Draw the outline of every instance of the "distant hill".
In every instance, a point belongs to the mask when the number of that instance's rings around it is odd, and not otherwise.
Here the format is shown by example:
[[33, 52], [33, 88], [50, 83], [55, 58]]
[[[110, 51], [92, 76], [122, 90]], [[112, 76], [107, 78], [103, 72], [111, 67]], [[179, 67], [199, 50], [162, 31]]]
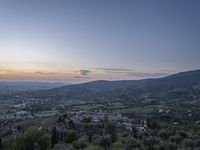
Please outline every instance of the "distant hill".
[[69, 85], [61, 87], [48, 90], [45, 90], [37, 92], [28, 93], [29, 96], [44, 97], [64, 97], [67, 99], [82, 99], [90, 101], [95, 100], [101, 100], [102, 96], [104, 100], [133, 100], [140, 99], [144, 97], [164, 97], [181, 96], [178, 94], [185, 94], [198, 93], [200, 89], [200, 70], [184, 72], [176, 74], [161, 78], [153, 79], [135, 80], [113, 81], [105, 81], [103, 80], [90, 82], [81, 84]]
[[60, 87], [68, 84], [60, 83], [55, 83], [39, 82], [0, 82], [0, 94], [9, 94], [21, 92], [27, 91], [44, 90]]

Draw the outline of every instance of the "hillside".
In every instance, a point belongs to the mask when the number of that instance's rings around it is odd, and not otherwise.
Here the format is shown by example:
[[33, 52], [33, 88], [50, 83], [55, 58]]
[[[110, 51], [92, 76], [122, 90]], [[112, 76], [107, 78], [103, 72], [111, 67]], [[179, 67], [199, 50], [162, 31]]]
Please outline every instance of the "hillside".
[[22, 92], [27, 91], [44, 90], [55, 88], [61, 87], [62, 86], [67, 85], [68, 84], [60, 83], [56, 83], [40, 82], [0, 82], [0, 94], [10, 94]]
[[135, 100], [144, 97], [173, 96], [180, 96], [179, 94], [187, 95], [193, 93], [198, 93], [200, 88], [200, 70], [195, 70], [197, 71], [192, 71], [184, 72], [172, 75], [162, 78], [154, 79], [136, 80], [114, 81], [95, 81], [81, 84], [71, 85], [61, 87], [48, 90], [39, 91], [39, 92], [28, 93], [27, 96], [29, 95], [39, 97], [64, 97], [67, 99], [74, 99], [72, 98], [81, 99], [86, 99], [89, 101], [93, 99], [97, 99], [101, 100], [102, 95], [105, 100], [114, 99], [118, 100], [120, 99], [131, 100]]

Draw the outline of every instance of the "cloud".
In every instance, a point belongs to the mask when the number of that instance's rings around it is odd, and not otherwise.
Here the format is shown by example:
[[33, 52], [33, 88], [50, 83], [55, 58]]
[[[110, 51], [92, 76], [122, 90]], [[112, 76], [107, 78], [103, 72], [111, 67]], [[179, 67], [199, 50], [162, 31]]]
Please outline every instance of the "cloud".
[[134, 71], [130, 69], [116, 68], [96, 68], [96, 70], [102, 71], [106, 73], [113, 74], [127, 74], [132, 72]]
[[58, 73], [53, 72], [43, 72], [37, 71], [39, 72], [35, 72], [35, 74], [46, 75], [54, 75]]
[[79, 71], [74, 71], [77, 73], [82, 76], [86, 76], [90, 73], [92, 72], [89, 70], [77, 70]]
[[87, 79], [91, 77], [86, 76], [75, 76], [72, 78], [79, 79]]
[[139, 78], [143, 78], [156, 77], [160, 77], [168, 75], [172, 73], [172, 71], [166, 70], [162, 70], [158, 72], [142, 72], [129, 69], [115, 68], [96, 68], [96, 70], [99, 70], [104, 72], [107, 73], [115, 75], [119, 75]]
[[129, 72], [131, 73], [127, 73], [127, 75], [137, 77], [143, 77], [141, 78], [146, 77], [159, 77], [169, 75], [169, 73], [159, 72], [148, 73], [146, 72]]
[[170, 73], [174, 73], [178, 72], [174, 70], [164, 69], [162, 70], [161, 71], [161, 72]]
[[117, 72], [126, 71], [133, 71], [129, 69], [125, 69], [115, 68], [96, 68], [96, 70], [107, 71], [113, 71]]

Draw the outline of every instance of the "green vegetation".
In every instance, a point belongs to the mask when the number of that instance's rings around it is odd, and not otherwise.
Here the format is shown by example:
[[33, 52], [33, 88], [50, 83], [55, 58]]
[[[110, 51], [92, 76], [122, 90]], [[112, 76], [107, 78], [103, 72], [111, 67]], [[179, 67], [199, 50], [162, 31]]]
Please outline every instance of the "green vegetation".
[[12, 149], [21, 150], [75, 150], [134, 150], [132, 149], [141, 150], [198, 150], [200, 146], [200, 128], [192, 126], [181, 127], [175, 126], [160, 126], [148, 131], [142, 132], [135, 130], [132, 132], [128, 132], [122, 129], [118, 128], [114, 125], [110, 123], [106, 123], [103, 127], [98, 129], [103, 131], [99, 133], [88, 134], [86, 131], [80, 130], [84, 127], [80, 127], [72, 130], [67, 134], [65, 136], [64, 140], [57, 138], [55, 142], [51, 144], [52, 138], [58, 134], [55, 128], [50, 133], [44, 130], [34, 127], [30, 128], [19, 134], [15, 138], [11, 138], [3, 142], [3, 150], [14, 150]]
[[[61, 88], [35, 92], [31, 93], [24, 93], [20, 96], [12, 95], [5, 96], [0, 96], [0, 107], [2, 112], [0, 115], [4, 116], [7, 112], [11, 115], [10, 119], [5, 119], [1, 126], [7, 126], [10, 128], [9, 132], [2, 132], [4, 136], [0, 140], [0, 149], [7, 150], [89, 150], [131, 150], [135, 149], [142, 150], [199, 150], [200, 146], [200, 122], [199, 118], [200, 112], [199, 105], [200, 107], [200, 71], [176, 74], [165, 78], [134, 81], [97, 81], [88, 83], [66, 86]], [[106, 118], [96, 122], [89, 116], [80, 121], [79, 118], [71, 118], [60, 114], [66, 114], [66, 112], [75, 113], [84, 111], [91, 113], [120, 113], [124, 119], [130, 118], [132, 126], [124, 127], [120, 125], [122, 119], [117, 121], [115, 125]], [[142, 120], [146, 120], [148, 128], [140, 131], [137, 128], [131, 129], [137, 122], [138, 118]], [[19, 102], [25, 95], [31, 106], [31, 110], [29, 107], [21, 108], [16, 108], [12, 106], [24, 104]], [[16, 116], [16, 111], [19, 113], [25, 111], [34, 118], [28, 118], [27, 115]], [[17, 131], [17, 135], [10, 130], [12, 125]], [[32, 126], [41, 126], [45, 129], [34, 128], [28, 128]], [[20, 125], [16, 129], [15, 125]], [[12, 138], [7, 136], [12, 134]]]
[[4, 143], [3, 149], [8, 150], [14, 150], [12, 149], [19, 150], [48, 150], [50, 147], [51, 143], [51, 139], [50, 134], [49, 134], [45, 131], [41, 129], [35, 128], [37, 127], [31, 127], [33, 128], [29, 128], [23, 132], [17, 135], [16, 138], [12, 138], [11, 140], [6, 143]]

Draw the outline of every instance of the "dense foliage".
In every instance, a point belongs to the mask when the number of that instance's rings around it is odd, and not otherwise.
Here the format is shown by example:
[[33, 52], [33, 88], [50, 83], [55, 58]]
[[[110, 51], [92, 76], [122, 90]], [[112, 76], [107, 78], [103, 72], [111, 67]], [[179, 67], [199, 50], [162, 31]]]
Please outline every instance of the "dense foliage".
[[134, 150], [132, 149], [141, 150], [199, 150], [200, 146], [200, 131], [199, 127], [186, 127], [170, 126], [155, 128], [151, 130], [143, 132], [133, 130], [133, 132], [129, 132], [116, 127], [115, 125], [109, 123], [105, 123], [104, 127], [97, 129], [103, 131], [98, 133], [88, 134], [87, 131], [81, 131], [79, 130], [81, 127], [72, 130], [66, 135], [64, 139], [55, 139], [59, 141], [55, 143], [51, 143], [53, 136], [57, 132], [55, 129], [51, 131], [52, 137], [48, 132], [38, 128], [30, 128], [21, 133], [14, 138], [10, 139], [3, 143], [4, 150], [10, 150], [14, 149], [19, 150], [50, 150], [52, 144], [52, 150], [77, 150], [75, 149], [84, 150]]

